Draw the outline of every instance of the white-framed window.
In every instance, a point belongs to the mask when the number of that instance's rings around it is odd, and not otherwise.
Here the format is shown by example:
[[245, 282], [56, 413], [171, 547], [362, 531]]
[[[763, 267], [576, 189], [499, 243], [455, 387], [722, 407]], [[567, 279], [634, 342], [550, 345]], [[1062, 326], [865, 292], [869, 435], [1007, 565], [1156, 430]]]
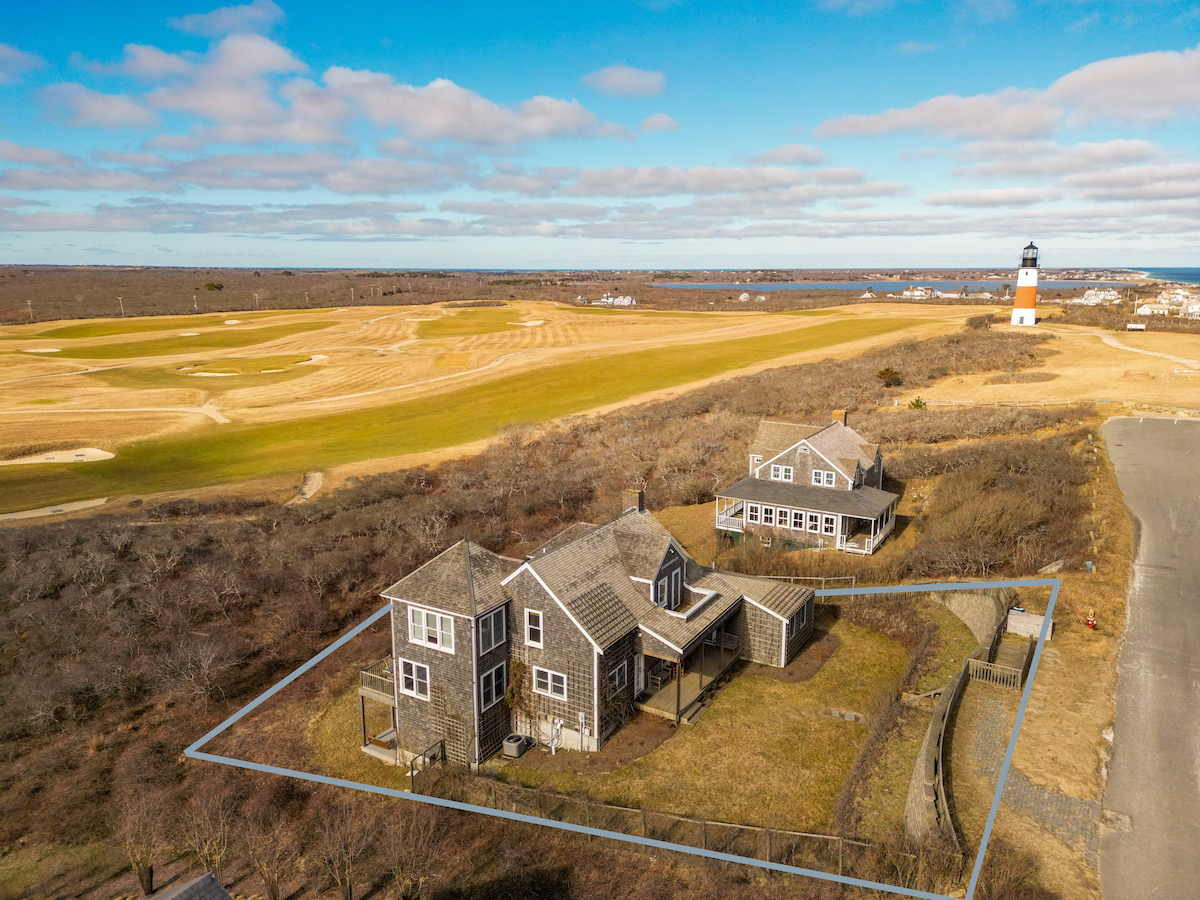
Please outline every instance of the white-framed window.
[[792, 510], [792, 529], [802, 531], [805, 529], [805, 512], [798, 510]]
[[760, 514], [761, 508], [759, 504], [747, 504], [747, 521], [751, 523], [760, 523]]
[[409, 610], [410, 632], [409, 638], [410, 642], [434, 648], [452, 654], [454, 649], [453, 617], [410, 606]]
[[767, 525], [773, 525], [775, 520], [775, 510], [773, 507], [765, 506], [762, 509], [762, 524]]
[[542, 668], [534, 667], [533, 672], [533, 689], [535, 693], [566, 701], [567, 695], [567, 684], [565, 675]]
[[812, 484], [818, 486], [834, 486], [836, 475], [835, 471], [823, 470], [818, 470], [814, 469], [812, 473]]
[[771, 480], [788, 482], [792, 482], [794, 472], [793, 467], [773, 464], [771, 467]]
[[815, 533], [820, 531], [820, 515], [816, 513], [807, 513], [807, 531]]
[[628, 661], [622, 663], [608, 673], [609, 692], [610, 696], [614, 695], [626, 686], [628, 682]]
[[752, 475], [754, 471], [762, 462], [762, 457], [757, 455], [750, 455], [750, 469]]
[[429, 700], [429, 669], [426, 665], [403, 659], [399, 659], [400, 682], [399, 687], [400, 693], [425, 700]]
[[836, 532], [836, 516], [828, 515], [823, 516], [823, 533], [827, 535], [834, 535]]
[[835, 482], [835, 472], [826, 470], [824, 473], [824, 486], [834, 486]]
[[668, 577], [664, 576], [657, 582], [657, 596], [656, 601], [659, 606], [665, 607], [669, 607], [669, 600], [667, 591], [668, 587]]
[[812, 472], [812, 484], [815, 486], [819, 486], [823, 484], [823, 471], [815, 469]]
[[506, 622], [505, 607], [502, 606], [492, 612], [483, 616], [479, 621], [479, 653], [482, 655], [495, 647], [504, 643], [506, 639]]
[[670, 608], [674, 609], [678, 607], [680, 603], [682, 594], [681, 588], [682, 582], [682, 569], [677, 568], [671, 574], [670, 603]]
[[486, 710], [497, 703], [504, 697], [506, 689], [506, 663], [501, 663], [500, 665], [483, 674], [481, 681], [481, 711]]
[[807, 613], [807, 605], [802, 605], [789, 619], [787, 625], [787, 639], [791, 640], [802, 626], [806, 623]]
[[541, 648], [543, 647], [543, 635], [542, 612], [528, 609], [525, 612], [525, 643], [530, 646]]
[[777, 508], [776, 513], [776, 521], [779, 527], [786, 528], [789, 526], [789, 519], [790, 511], [786, 508]]

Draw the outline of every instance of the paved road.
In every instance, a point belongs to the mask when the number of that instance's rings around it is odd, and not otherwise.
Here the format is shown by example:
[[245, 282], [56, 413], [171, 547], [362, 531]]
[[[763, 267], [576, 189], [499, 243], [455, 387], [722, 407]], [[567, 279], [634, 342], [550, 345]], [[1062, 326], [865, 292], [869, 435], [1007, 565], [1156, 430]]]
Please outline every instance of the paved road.
[[1106, 830], [1101, 842], [1100, 873], [1104, 900], [1200, 898], [1200, 423], [1162, 419], [1121, 418], [1111, 421], [1102, 428], [1126, 503], [1141, 522], [1141, 536], [1130, 595], [1127, 632], [1119, 663], [1114, 750], [1104, 802], [1105, 810], [1132, 816], [1131, 831]]

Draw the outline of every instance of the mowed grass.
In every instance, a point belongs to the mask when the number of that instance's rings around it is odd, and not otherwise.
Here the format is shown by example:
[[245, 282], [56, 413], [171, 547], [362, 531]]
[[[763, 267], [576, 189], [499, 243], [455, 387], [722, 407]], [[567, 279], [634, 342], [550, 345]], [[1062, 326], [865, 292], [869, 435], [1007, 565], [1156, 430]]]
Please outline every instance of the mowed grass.
[[244, 321], [258, 319], [285, 314], [294, 314], [293, 310], [281, 312], [234, 312], [212, 315], [134, 317], [118, 319], [91, 321], [59, 327], [29, 335], [22, 336], [18, 339], [40, 338], [78, 339], [143, 333], [167, 330], [190, 330], [196, 328], [222, 326], [226, 320], [237, 319]]
[[316, 416], [285, 423], [219, 426], [185, 436], [119, 447], [116, 459], [70, 467], [36, 466], [10, 467], [0, 473], [0, 512], [105, 496], [177, 490], [326, 467], [368, 459], [427, 451], [487, 438], [504, 425], [519, 421], [540, 422], [610, 404], [663, 388], [688, 383], [787, 355], [885, 335], [924, 323], [919, 320], [900, 318], [863, 319], [852, 322], [832, 322], [746, 338], [645, 350], [551, 366], [503, 377], [487, 383], [385, 406]]
[[[150, 390], [185, 387], [213, 391], [224, 391], [276, 383], [300, 377], [315, 371], [315, 367], [295, 365], [310, 359], [308, 354], [288, 355], [194, 362], [178, 366], [127, 366], [85, 373], [81, 377], [97, 380], [113, 387], [136, 390]], [[225, 377], [188, 377], [194, 372], [231, 373]]]
[[150, 340], [116, 342], [94, 346], [62, 349], [53, 354], [53, 358], [89, 359], [131, 359], [175, 355], [200, 350], [233, 349], [256, 345], [302, 333], [324, 329], [339, 324], [335, 321], [319, 321], [280, 324], [266, 327], [245, 329], [228, 326], [229, 330], [205, 332], [186, 337], [178, 335]]
[[683, 726], [664, 744], [624, 768], [607, 775], [579, 775], [506, 765], [500, 777], [529, 786], [547, 785], [559, 791], [585, 793], [611, 803], [697, 816], [715, 820], [797, 830], [827, 831], [832, 825], [833, 804], [867, 732], [866, 724], [845, 722], [823, 714], [828, 708], [863, 711], [882, 688], [900, 677], [908, 658], [902, 647], [883, 636], [838, 620], [831, 629], [842, 643], [820, 671], [806, 682], [788, 683], [764, 677], [740, 676], [722, 689], [705, 715], [694, 725]]
[[512, 322], [520, 316], [519, 311], [506, 307], [500, 308], [481, 308], [461, 310], [434, 320], [423, 321], [418, 324], [415, 335], [420, 339], [436, 339], [471, 336], [489, 334], [518, 329], [524, 326]]

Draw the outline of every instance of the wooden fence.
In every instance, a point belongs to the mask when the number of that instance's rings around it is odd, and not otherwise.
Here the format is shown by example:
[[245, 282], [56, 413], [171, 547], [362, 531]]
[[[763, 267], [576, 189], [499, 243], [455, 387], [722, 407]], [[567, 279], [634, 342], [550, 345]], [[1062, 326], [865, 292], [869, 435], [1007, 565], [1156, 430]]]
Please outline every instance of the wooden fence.
[[[625, 807], [585, 797], [567, 795], [544, 789], [534, 789], [502, 782], [489, 778], [463, 774], [457, 778], [440, 780], [430, 786], [440, 796], [494, 809], [500, 809], [572, 824], [756, 859], [841, 874], [852, 873], [857, 862], [872, 848], [868, 843], [834, 835], [811, 833], [719, 821], [649, 809]], [[646, 846], [644, 851], [659, 854], [670, 851]]]
[[970, 678], [988, 684], [1020, 690], [1022, 686], [1022, 670], [999, 665], [979, 659], [968, 659], [967, 665]]

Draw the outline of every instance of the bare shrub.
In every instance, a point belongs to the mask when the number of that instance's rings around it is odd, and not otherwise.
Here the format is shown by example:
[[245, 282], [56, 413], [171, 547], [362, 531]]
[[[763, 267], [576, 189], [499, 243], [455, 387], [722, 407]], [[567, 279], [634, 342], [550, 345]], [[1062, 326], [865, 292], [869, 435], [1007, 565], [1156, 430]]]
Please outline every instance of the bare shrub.
[[164, 818], [162, 798], [134, 788], [134, 792], [123, 797], [119, 802], [113, 837], [129, 861], [145, 897], [154, 893], [154, 862], [165, 848]]

